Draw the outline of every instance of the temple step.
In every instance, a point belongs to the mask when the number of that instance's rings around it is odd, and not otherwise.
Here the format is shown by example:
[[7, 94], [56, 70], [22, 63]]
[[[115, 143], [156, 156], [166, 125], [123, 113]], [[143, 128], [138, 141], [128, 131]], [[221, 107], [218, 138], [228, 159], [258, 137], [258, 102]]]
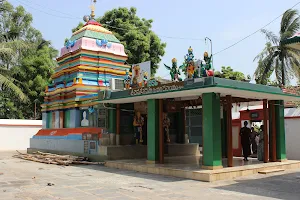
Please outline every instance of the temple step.
[[264, 170], [257, 172], [260, 174], [267, 174], [281, 172], [286, 170], [283, 169], [273, 169], [269, 170]]

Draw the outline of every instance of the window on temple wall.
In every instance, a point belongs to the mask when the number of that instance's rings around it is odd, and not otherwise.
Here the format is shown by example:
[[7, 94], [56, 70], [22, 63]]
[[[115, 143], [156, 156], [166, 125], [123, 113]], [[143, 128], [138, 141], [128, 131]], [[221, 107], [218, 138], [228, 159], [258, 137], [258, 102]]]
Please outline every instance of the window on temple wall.
[[98, 108], [97, 110], [98, 112], [97, 127], [106, 128], [107, 128], [107, 109], [105, 108]]

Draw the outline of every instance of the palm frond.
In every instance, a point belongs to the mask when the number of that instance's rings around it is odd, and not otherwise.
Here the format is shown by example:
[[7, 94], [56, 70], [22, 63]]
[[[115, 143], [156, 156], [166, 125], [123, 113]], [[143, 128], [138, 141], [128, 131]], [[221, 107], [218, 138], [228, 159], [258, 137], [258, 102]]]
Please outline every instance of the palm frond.
[[274, 67], [276, 79], [278, 82], [280, 86], [282, 83], [282, 73], [281, 69], [282, 65], [280, 60], [279, 57], [277, 57], [275, 63], [275, 67]]
[[259, 59], [258, 66], [255, 71], [254, 76], [255, 79], [260, 79], [261, 81], [262, 82], [267, 79], [268, 79], [270, 75], [271, 75], [274, 70], [274, 64], [273, 66], [274, 61], [278, 55], [276, 52], [272, 52], [264, 58], [260, 60]]
[[[295, 18], [298, 18], [298, 11], [293, 9], [289, 9], [283, 14], [281, 22], [280, 33], [281, 39], [286, 39], [285, 36], [286, 32], [292, 31], [294, 27], [297, 26], [297, 20], [295, 24], [293, 24]], [[290, 29], [291, 24], [292, 26]], [[292, 36], [291, 34], [290, 38]], [[299, 24], [299, 21], [298, 22]]]
[[287, 30], [283, 33], [281, 35], [281, 40], [283, 40], [289, 38], [293, 36], [299, 31], [300, 27], [300, 17], [296, 17], [293, 21], [287, 28]]
[[272, 31], [269, 31], [265, 29], [262, 29], [261, 31], [265, 36], [267, 39], [268, 40], [272, 43], [278, 46], [280, 40], [279, 39]]
[[273, 45], [269, 42], [268, 41], [265, 45], [265, 47], [262, 52], [257, 55], [254, 59], [253, 61], [258, 60], [262, 60], [268, 55], [273, 52], [275, 52], [278, 48], [278, 46], [271, 46]]
[[28, 100], [28, 97], [24, 94], [20, 88], [13, 83], [10, 79], [6, 77], [1, 74], [0, 75], [0, 86], [1, 84], [4, 89], [7, 89], [13, 92], [20, 100], [24, 102]]

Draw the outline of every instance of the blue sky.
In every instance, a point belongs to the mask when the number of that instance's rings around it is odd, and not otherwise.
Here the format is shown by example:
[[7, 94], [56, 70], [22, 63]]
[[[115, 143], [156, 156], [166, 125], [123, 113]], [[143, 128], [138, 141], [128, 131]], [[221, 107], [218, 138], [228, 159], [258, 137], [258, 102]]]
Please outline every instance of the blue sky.
[[[210, 51], [210, 47], [209, 43], [205, 44], [204, 40], [205, 36], [211, 38], [213, 42], [213, 52], [217, 52], [232, 44], [265, 25], [286, 10], [296, 4], [299, 0], [253, 0], [249, 1], [233, 0], [224, 1], [216, 0], [205, 1], [195, 0], [184, 1], [176, 0], [98, 0], [96, 7], [96, 16], [101, 16], [107, 11], [119, 7], [136, 7], [138, 16], [142, 18], [153, 19], [153, 31], [160, 36], [161, 40], [167, 43], [166, 51], [165, 55], [162, 59], [157, 75], [163, 77], [168, 78], [168, 72], [164, 68], [163, 63], [170, 65], [173, 57], [177, 58], [179, 63], [183, 62], [183, 57], [187, 52], [188, 47], [193, 46], [195, 58], [202, 58], [203, 52]], [[78, 22], [81, 21], [83, 16], [90, 13], [90, 0], [9, 0], [14, 6], [19, 5], [23, 5], [33, 16], [33, 26], [42, 32], [45, 39], [51, 40], [54, 47], [60, 49], [63, 45], [65, 38], [71, 37], [71, 29], [77, 26]], [[219, 54], [215, 55], [214, 60], [214, 68], [218, 70], [223, 66], [230, 66], [234, 69], [252, 76], [256, 68], [256, 64], [252, 59], [264, 48], [265, 40], [263, 34], [257, 33], [239, 44]], [[278, 34], [280, 20], [280, 18], [266, 28]], [[187, 39], [171, 39], [163, 36], [178, 37]], [[300, 10], [300, 4], [295, 8]], [[201, 40], [191, 40], [197, 38]]]

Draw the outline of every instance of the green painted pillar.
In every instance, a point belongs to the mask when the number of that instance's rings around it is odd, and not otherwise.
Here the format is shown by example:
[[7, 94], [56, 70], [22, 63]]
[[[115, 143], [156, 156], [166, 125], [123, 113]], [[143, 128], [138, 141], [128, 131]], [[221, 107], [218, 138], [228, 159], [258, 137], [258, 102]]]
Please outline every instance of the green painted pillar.
[[222, 157], [225, 158], [227, 157], [227, 113], [225, 108], [223, 106], [223, 118], [221, 120], [221, 131], [222, 129], [221, 133], [222, 135], [221, 134], [222, 144]]
[[147, 102], [147, 113], [148, 111], [147, 120], [147, 149], [148, 147], [147, 156], [147, 160], [151, 162], [155, 162], [159, 160], [159, 101], [154, 99], [148, 99]]
[[[108, 129], [109, 133], [116, 133], [116, 109], [109, 109], [108, 112]], [[110, 107], [115, 108], [116, 106], [114, 105], [110, 105]]]
[[222, 168], [222, 151], [221, 134], [221, 130], [220, 107], [220, 98], [218, 94], [212, 93], [205, 93], [202, 95], [203, 115], [203, 168], [210, 169], [215, 169]]
[[286, 160], [286, 148], [285, 135], [285, 131], [284, 112], [284, 101], [276, 101], [275, 108], [275, 112], [276, 130], [276, 153], [277, 159], [278, 161], [282, 161]]

